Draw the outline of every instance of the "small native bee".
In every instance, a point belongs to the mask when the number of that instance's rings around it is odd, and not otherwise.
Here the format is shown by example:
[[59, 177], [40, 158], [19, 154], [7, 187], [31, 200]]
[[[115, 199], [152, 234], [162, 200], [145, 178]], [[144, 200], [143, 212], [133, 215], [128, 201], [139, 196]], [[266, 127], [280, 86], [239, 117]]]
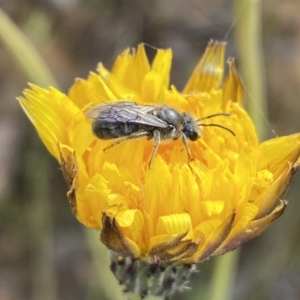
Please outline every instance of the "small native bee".
[[186, 140], [195, 141], [199, 139], [202, 132], [199, 126], [214, 126], [222, 128], [228, 131], [235, 136], [233, 131], [219, 124], [203, 124], [199, 121], [218, 116], [231, 116], [227, 113], [218, 113], [199, 119], [186, 112], [181, 113], [169, 106], [165, 105], [139, 105], [131, 101], [118, 101], [120, 102], [104, 103], [93, 107], [86, 113], [87, 117], [93, 119], [92, 128], [94, 134], [100, 139], [105, 140], [120, 138], [104, 149], [104, 151], [124, 141], [143, 137], [147, 137], [147, 140], [154, 139], [154, 146], [150, 157], [149, 168], [151, 167], [152, 160], [155, 155], [159, 145], [162, 140], [176, 140], [181, 137], [190, 160], [192, 160], [191, 153]]

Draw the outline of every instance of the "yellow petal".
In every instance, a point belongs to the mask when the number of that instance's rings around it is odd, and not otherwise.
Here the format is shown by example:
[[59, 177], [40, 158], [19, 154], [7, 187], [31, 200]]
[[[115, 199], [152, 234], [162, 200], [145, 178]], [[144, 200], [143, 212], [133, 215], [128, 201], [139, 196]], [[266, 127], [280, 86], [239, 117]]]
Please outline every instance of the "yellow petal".
[[237, 71], [234, 61], [234, 59], [228, 59], [227, 62], [229, 66], [229, 74], [225, 81], [223, 87], [222, 86], [223, 93], [222, 102], [223, 104], [222, 106], [225, 110], [226, 106], [226, 105], [229, 101], [238, 103], [240, 106], [244, 106], [245, 98], [245, 91], [244, 86]]
[[144, 48], [144, 44], [140, 44], [138, 48], [136, 53], [130, 54], [129, 48], [125, 51], [117, 58], [113, 67], [112, 72], [117, 79], [128, 87], [141, 93], [141, 88], [143, 80], [146, 75], [150, 70], [150, 66]]
[[147, 103], [161, 103], [163, 98], [163, 79], [161, 75], [156, 73], [157, 72], [150, 71], [144, 78], [142, 85], [142, 99]]
[[202, 261], [206, 259], [212, 254], [214, 253], [216, 249], [220, 246], [227, 237], [230, 232], [235, 217], [235, 213], [233, 213], [227, 217], [222, 223], [205, 241], [200, 247], [194, 257], [195, 261]]
[[295, 172], [294, 168], [292, 165], [288, 166], [287, 166], [286, 170], [269, 186], [267, 190], [258, 197], [254, 202], [259, 208], [259, 213], [256, 218], [260, 218], [263, 217], [268, 214], [271, 209], [272, 209], [274, 205], [286, 190], [290, 183], [290, 181], [292, 177]]
[[266, 141], [260, 144], [258, 155], [258, 159], [259, 163], [257, 168], [258, 170], [267, 169], [273, 173], [276, 179], [288, 166], [287, 162], [296, 162], [299, 157], [300, 153], [300, 134], [295, 134], [293, 135], [281, 137]]
[[229, 251], [233, 250], [242, 244], [254, 238], [259, 235], [275, 220], [282, 215], [284, 211], [287, 204], [286, 202], [281, 202], [270, 214], [261, 219], [250, 222], [248, 226], [241, 231], [230, 239], [228, 239], [219, 247], [217, 251], [215, 251], [214, 255], [218, 255], [223, 254]]
[[122, 231], [126, 237], [135, 242], [138, 246], [141, 252], [142, 251], [146, 251], [145, 240], [143, 235], [144, 219], [142, 214], [139, 210], [135, 209], [128, 209], [126, 210], [122, 210], [117, 213], [116, 218], [118, 224], [122, 229]]
[[185, 87], [183, 93], [190, 93], [196, 91], [209, 91], [214, 88], [217, 89], [220, 85], [223, 75], [224, 68], [223, 67], [224, 63], [225, 43], [214, 42], [212, 40], [208, 45], [204, 54], [200, 61], [194, 70], [193, 73]]
[[73, 122], [76, 122], [75, 118], [80, 114], [80, 110], [78, 108], [73, 102], [69, 101], [68, 97], [54, 88], [50, 88], [50, 90], [43, 89], [31, 84], [31, 90], [25, 90], [24, 93], [25, 98], [21, 97], [19, 100], [24, 110], [36, 128], [42, 140], [50, 153], [58, 159], [59, 159], [59, 152], [57, 146], [58, 141], [65, 144], [69, 143], [67, 127]]
[[152, 64], [152, 69], [155, 73], [160, 75], [162, 79], [162, 86], [169, 88], [170, 74], [172, 59], [172, 50], [170, 49], [165, 50], [159, 49], [158, 49], [155, 57]]
[[185, 232], [187, 232], [185, 239], [193, 239], [193, 235], [190, 216], [186, 212], [185, 214], [183, 213], [184, 214], [179, 214], [164, 216], [160, 217], [157, 224], [156, 231], [157, 235], [170, 234], [175, 234]]

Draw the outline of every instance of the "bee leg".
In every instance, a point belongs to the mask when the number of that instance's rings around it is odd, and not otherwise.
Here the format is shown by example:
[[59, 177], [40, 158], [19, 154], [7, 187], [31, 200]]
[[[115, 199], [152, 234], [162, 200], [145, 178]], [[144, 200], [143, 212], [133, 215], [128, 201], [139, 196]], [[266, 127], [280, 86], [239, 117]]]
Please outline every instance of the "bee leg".
[[188, 147], [186, 135], [183, 133], [182, 134], [182, 140], [187, 152], [188, 156], [190, 160], [193, 160], [193, 157], [192, 159], [190, 148]]
[[132, 139], [136, 139], [142, 137], [148, 136], [150, 134], [147, 132], [143, 131], [141, 132], [140, 132], [130, 135], [118, 140], [115, 142], [111, 144], [107, 147], [103, 149], [104, 152], [110, 148], [111, 148], [119, 144], [124, 141]]
[[155, 156], [156, 153], [161, 140], [160, 133], [158, 130], [154, 130], [153, 135], [154, 142], [154, 146], [151, 154], [150, 159], [148, 166], [149, 170], [151, 167], [152, 161], [154, 156]]

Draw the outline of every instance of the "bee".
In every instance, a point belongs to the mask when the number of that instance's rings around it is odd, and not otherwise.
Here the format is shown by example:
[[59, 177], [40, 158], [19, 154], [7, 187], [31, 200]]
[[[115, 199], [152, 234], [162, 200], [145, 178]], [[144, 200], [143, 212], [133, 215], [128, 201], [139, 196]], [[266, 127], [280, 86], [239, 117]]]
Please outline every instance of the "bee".
[[217, 113], [197, 120], [193, 115], [186, 112], [179, 112], [176, 109], [166, 105], [140, 105], [130, 101], [120, 101], [111, 103], [104, 103], [93, 107], [86, 112], [87, 117], [93, 119], [92, 130], [95, 136], [102, 140], [118, 139], [107, 147], [103, 149], [105, 151], [112, 147], [117, 145], [124, 141], [145, 137], [149, 140], [154, 139], [154, 144], [148, 165], [150, 170], [152, 161], [162, 140], [176, 140], [181, 137], [189, 159], [192, 160], [191, 152], [188, 146], [188, 140], [192, 141], [196, 141], [200, 138], [202, 133], [201, 126], [214, 126], [219, 127], [228, 131], [235, 137], [235, 133], [230, 129], [218, 124], [205, 124], [199, 123], [203, 120], [219, 116], [231, 116], [227, 113]]

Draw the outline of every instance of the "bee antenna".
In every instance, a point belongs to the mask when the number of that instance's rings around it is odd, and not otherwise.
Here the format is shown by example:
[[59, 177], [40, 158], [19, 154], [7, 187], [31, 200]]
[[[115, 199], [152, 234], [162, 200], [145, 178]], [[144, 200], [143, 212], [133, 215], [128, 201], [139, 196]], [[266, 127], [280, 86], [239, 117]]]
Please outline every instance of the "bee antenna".
[[229, 132], [234, 136], [236, 136], [234, 132], [230, 129], [224, 126], [217, 124], [199, 124], [199, 126], [213, 126], [221, 128], [228, 131]]
[[215, 113], [217, 114], [213, 114], [202, 118], [196, 120], [196, 121], [200, 121], [211, 118], [218, 116], [231, 116], [231, 113]]

